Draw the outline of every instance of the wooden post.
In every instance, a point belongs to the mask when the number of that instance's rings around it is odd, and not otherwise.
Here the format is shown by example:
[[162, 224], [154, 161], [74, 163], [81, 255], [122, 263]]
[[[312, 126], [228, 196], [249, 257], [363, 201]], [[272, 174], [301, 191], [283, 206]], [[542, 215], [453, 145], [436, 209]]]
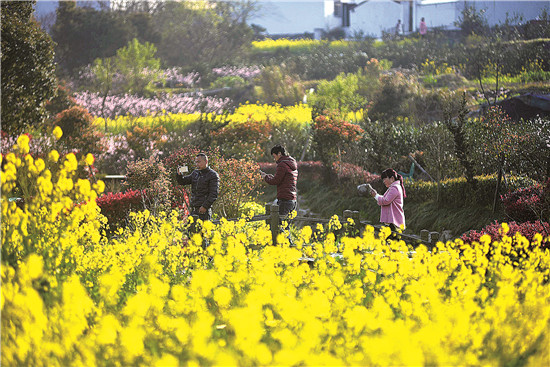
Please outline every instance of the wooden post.
[[420, 235], [421, 241], [425, 243], [426, 244], [428, 244], [430, 240], [430, 232], [427, 230], [424, 229], [420, 231]]
[[272, 244], [275, 245], [277, 244], [277, 237], [279, 233], [279, 206], [275, 204], [267, 204], [266, 207], [266, 215], [269, 215], [269, 218], [265, 220], [270, 227], [272, 234]]
[[430, 232], [430, 240], [431, 244], [435, 246], [439, 240], [440, 234], [437, 232]]
[[352, 217], [354, 221], [356, 227], [358, 227], [360, 223], [360, 215], [359, 211], [352, 211]]

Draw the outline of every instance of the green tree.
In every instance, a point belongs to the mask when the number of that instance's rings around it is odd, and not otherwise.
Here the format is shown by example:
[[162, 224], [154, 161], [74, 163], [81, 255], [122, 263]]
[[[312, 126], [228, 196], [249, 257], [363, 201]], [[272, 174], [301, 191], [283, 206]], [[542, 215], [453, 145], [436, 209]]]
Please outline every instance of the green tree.
[[116, 52], [116, 56], [114, 60], [117, 71], [121, 73], [125, 80], [123, 88], [130, 93], [142, 94], [145, 93], [153, 81], [159, 77], [160, 59], [156, 58], [157, 49], [153, 44], [146, 42], [142, 44], [135, 37], [127, 46], [120, 49]]
[[477, 185], [477, 181], [475, 178], [475, 170], [472, 162], [471, 153], [471, 146], [468, 140], [467, 132], [468, 128], [468, 121], [467, 116], [468, 110], [466, 106], [466, 96], [464, 92], [460, 99], [451, 94], [448, 98], [445, 108], [445, 125], [452, 135], [454, 143], [454, 149], [456, 156], [463, 168], [465, 173], [467, 182], [475, 189]]
[[35, 1], [17, 2], [3, 2], [1, 4], [1, 99], [1, 111], [2, 129], [10, 133], [17, 133], [32, 125], [40, 124], [46, 117], [45, 102], [55, 95], [57, 82], [56, 83], [53, 47], [53, 43], [51, 39], [40, 27], [32, 15]]
[[115, 12], [99, 11], [90, 7], [77, 7], [75, 1], [60, 1], [56, 13], [56, 21], [51, 30], [53, 40], [57, 43], [56, 50], [56, 59], [61, 67], [71, 74], [78, 68], [91, 64], [97, 58], [102, 58], [114, 56], [116, 51], [125, 45], [135, 37], [135, 29], [132, 24], [124, 19], [121, 14]]
[[[105, 103], [108, 96], [114, 91], [115, 87], [115, 68], [113, 58], [108, 58], [104, 59], [96, 59], [92, 68], [92, 71], [95, 77], [94, 82], [93, 89], [98, 91], [102, 99], [101, 116], [105, 118], [104, 111]], [[105, 119], [105, 131], [107, 131], [107, 120]]]
[[168, 2], [162, 11], [154, 15], [155, 23], [160, 34], [160, 40], [158, 45], [159, 55], [168, 66], [186, 66], [191, 69], [204, 70], [214, 65], [225, 63], [229, 60], [237, 61], [245, 54], [251, 43], [254, 33], [246, 23], [249, 12], [239, 9], [239, 2], [230, 2], [220, 1], [218, 2]]
[[460, 28], [464, 36], [468, 36], [472, 34], [481, 35], [489, 28], [487, 20], [485, 15], [486, 9], [482, 9], [478, 10], [473, 6], [466, 6], [462, 11], [458, 19], [455, 23], [456, 26]]
[[480, 119], [474, 121], [474, 126], [476, 135], [476, 139], [479, 143], [482, 149], [481, 153], [482, 161], [488, 162], [488, 166], [495, 168], [497, 175], [497, 181], [495, 189], [493, 205], [493, 211], [495, 211], [500, 192], [500, 187], [505, 165], [509, 160], [517, 154], [522, 142], [528, 138], [499, 106], [491, 106]]

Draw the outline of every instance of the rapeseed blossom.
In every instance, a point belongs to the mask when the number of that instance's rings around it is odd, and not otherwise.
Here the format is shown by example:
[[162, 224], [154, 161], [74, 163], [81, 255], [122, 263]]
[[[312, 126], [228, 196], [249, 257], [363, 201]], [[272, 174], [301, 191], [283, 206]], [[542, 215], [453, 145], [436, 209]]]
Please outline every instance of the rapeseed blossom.
[[[386, 229], [377, 234], [368, 225], [360, 236], [338, 238], [334, 233], [344, 226], [335, 216], [328, 227], [302, 228], [292, 246], [286, 237], [274, 245], [267, 224], [243, 220], [201, 223], [201, 231], [188, 238], [186, 224], [179, 221], [177, 212], [153, 214], [147, 211], [131, 214], [127, 226], [114, 230], [111, 238], [104, 235], [105, 220], [94, 201], [105, 185], [77, 178], [78, 162], [69, 156], [43, 160], [27, 158], [24, 137], [5, 158], [2, 176], [2, 262], [1, 271], [2, 365], [231, 365], [500, 365], [505, 364], [550, 365], [547, 347], [550, 341], [550, 251], [539, 247], [544, 235], [540, 233], [530, 242], [519, 234], [509, 237], [505, 225], [500, 242], [482, 236], [479, 243], [469, 244], [459, 240], [441, 243], [432, 248], [421, 245], [413, 251], [402, 241], [391, 239]], [[24, 195], [24, 205], [8, 200], [16, 194]]]

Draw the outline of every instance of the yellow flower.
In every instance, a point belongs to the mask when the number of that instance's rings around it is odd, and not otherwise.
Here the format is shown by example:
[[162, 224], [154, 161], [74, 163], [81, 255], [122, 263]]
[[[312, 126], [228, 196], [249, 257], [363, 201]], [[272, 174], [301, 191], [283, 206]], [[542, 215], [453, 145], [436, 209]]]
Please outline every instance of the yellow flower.
[[28, 270], [28, 274], [31, 279], [35, 279], [39, 278], [42, 274], [43, 270], [43, 262], [41, 257], [35, 254], [31, 254], [28, 259], [27, 262]]
[[505, 234], [507, 234], [509, 232], [510, 228], [508, 224], [506, 223], [502, 223], [501, 225], [502, 229], [502, 233]]
[[86, 156], [85, 161], [86, 164], [90, 166], [93, 165], [95, 160], [94, 156], [90, 153], [89, 152]]
[[56, 126], [53, 130], [53, 134], [56, 140], [59, 140], [62, 136], [63, 134], [62, 129], [58, 126]]
[[66, 155], [66, 158], [64, 164], [64, 168], [69, 172], [76, 171], [76, 170], [78, 166], [78, 162], [74, 153], [70, 153]]
[[114, 315], [110, 314], [106, 314], [102, 319], [97, 330], [98, 334], [97, 336], [97, 340], [99, 344], [115, 344], [118, 333], [121, 327], [120, 324]]
[[55, 150], [53, 150], [49, 152], [48, 156], [49, 160], [53, 162], [57, 162], [60, 156], [59, 153]]
[[126, 328], [122, 329], [120, 336], [122, 346], [126, 349], [130, 356], [133, 357], [138, 356], [144, 352], [144, 345], [143, 341], [145, 336], [145, 332], [142, 327], [131, 326]]
[[25, 154], [29, 153], [30, 149], [29, 144], [30, 139], [29, 138], [26, 134], [23, 134], [19, 136], [17, 140], [17, 145], [21, 153]]
[[219, 287], [214, 290], [214, 299], [219, 306], [222, 307], [226, 307], [230, 304], [232, 297], [232, 295], [231, 290], [226, 287], [222, 286], [223, 287]]
[[161, 359], [160, 359], [155, 363], [155, 367], [176, 367], [180, 366], [179, 360], [173, 355], [171, 354], [163, 354]]

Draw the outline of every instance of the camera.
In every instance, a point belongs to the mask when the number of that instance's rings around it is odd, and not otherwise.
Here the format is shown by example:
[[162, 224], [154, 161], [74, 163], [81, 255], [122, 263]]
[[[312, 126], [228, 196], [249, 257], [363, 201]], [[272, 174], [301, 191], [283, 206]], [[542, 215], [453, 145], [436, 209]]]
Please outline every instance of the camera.
[[362, 184], [357, 186], [357, 189], [359, 196], [364, 197], [369, 196], [372, 191], [374, 191], [374, 190], [370, 184]]
[[181, 175], [188, 173], [188, 167], [186, 166], [179, 166], [178, 169], [178, 173]]

